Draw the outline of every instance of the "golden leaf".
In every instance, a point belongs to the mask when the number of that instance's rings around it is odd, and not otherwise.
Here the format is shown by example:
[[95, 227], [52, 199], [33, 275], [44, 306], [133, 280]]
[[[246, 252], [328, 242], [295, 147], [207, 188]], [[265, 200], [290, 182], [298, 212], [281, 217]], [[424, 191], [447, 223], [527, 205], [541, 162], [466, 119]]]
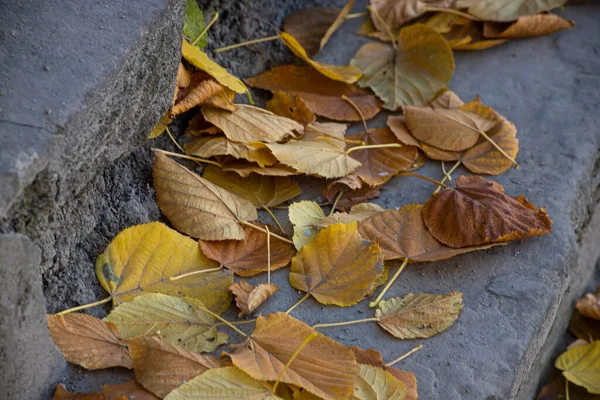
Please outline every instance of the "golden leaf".
[[434, 238], [446, 245], [455, 248], [459, 248], [491, 243], [505, 242], [548, 233], [551, 231], [551, 222], [544, 209], [538, 209], [522, 196], [514, 198], [505, 195], [503, 187], [497, 183], [478, 176], [460, 176], [456, 182], [456, 189], [451, 188], [441, 191], [428, 200], [423, 207], [423, 219], [426, 226]]
[[131, 352], [136, 379], [140, 384], [153, 393], [162, 398], [185, 382], [210, 369], [224, 367], [223, 362], [215, 357], [202, 355], [167, 343], [154, 336], [139, 336], [128, 341]]
[[400, 339], [428, 338], [447, 329], [456, 322], [463, 306], [461, 293], [452, 291], [449, 295], [421, 294], [408, 294], [403, 297], [394, 297], [380, 302], [379, 307], [376, 311], [376, 317], [380, 326], [394, 336]]
[[348, 102], [342, 99], [342, 95], [348, 97], [361, 111], [365, 119], [371, 119], [381, 111], [381, 104], [375, 96], [357, 86], [329, 79], [314, 69], [306, 66], [285, 65], [272, 69], [254, 77], [245, 80], [250, 86], [272, 91], [282, 91], [292, 95], [298, 95], [305, 103], [307, 107], [315, 114], [335, 120], [348, 121], [361, 121], [360, 116]]
[[485, 22], [484, 25], [483, 35], [490, 38], [506, 38], [510, 39], [543, 36], [562, 30], [569, 29], [575, 26], [574, 22], [557, 15], [551, 14], [537, 14], [519, 17], [516, 21], [508, 23], [503, 23]]
[[223, 136], [200, 136], [190, 142], [183, 144], [187, 154], [203, 158], [208, 158], [219, 155], [230, 155], [239, 159], [245, 159], [252, 162], [256, 162], [261, 167], [274, 165], [278, 161], [267, 148], [257, 148], [247, 144], [234, 142]]
[[156, 152], [154, 166], [154, 186], [159, 207], [176, 229], [193, 237], [205, 240], [244, 239], [244, 232], [237, 221], [251, 221], [258, 218], [255, 207], [248, 201], [226, 190], [199, 176], [183, 166], [172, 160], [162, 152]]
[[[351, 157], [359, 161], [362, 165], [354, 171], [354, 174], [361, 178], [365, 183], [371, 186], [378, 186], [386, 182], [399, 172], [407, 170], [417, 159], [418, 152], [416, 147], [408, 146], [404, 146], [400, 148], [370, 148], [355, 151], [351, 153]], [[399, 143], [395, 136], [388, 127], [384, 128], [372, 128], [365, 132], [349, 136], [348, 140], [359, 140], [365, 142], [366, 145], [377, 145]]]
[[182, 57], [195, 67], [209, 74], [218, 82], [222, 85], [240, 94], [245, 93], [247, 90], [244, 84], [238, 79], [231, 75], [222, 67], [210, 59], [205, 53], [195, 46], [192, 45], [185, 40], [182, 41]]
[[[245, 239], [240, 241], [235, 240], [213, 241], [199, 241], [202, 250], [206, 256], [213, 259], [240, 276], [247, 277], [255, 275], [259, 273], [267, 271], [268, 260], [267, 247], [267, 234], [250, 227], [244, 226]], [[276, 270], [288, 265], [295, 252], [291, 245], [276, 238], [271, 237], [270, 243], [271, 255], [271, 270]], [[275, 227], [270, 227], [271, 232], [276, 233], [280, 233]], [[262, 224], [256, 224], [262, 226]]]
[[384, 101], [384, 108], [395, 110], [402, 106], [409, 105], [419, 105], [429, 102], [451, 79], [454, 69], [454, 60], [451, 48], [445, 39], [441, 35], [425, 25], [418, 24], [404, 28], [400, 31], [397, 52], [392, 47], [378, 43], [370, 43], [363, 46], [356, 54], [350, 63], [360, 68], [364, 75], [359, 82], [360, 87], [370, 87], [380, 99]]
[[224, 312], [231, 304], [231, 297], [227, 289], [233, 282], [233, 275], [227, 271], [218, 271], [199, 274], [171, 281], [171, 277], [199, 270], [217, 268], [218, 264], [203, 255], [197, 242], [177, 232], [158, 222], [153, 222], [128, 228], [118, 234], [96, 261], [96, 275], [105, 290], [110, 293], [115, 304], [130, 300], [140, 294], [149, 292], [160, 293], [181, 297], [186, 296], [201, 300], [208, 308], [216, 312]]
[[[248, 340], [236, 346], [234, 352], [229, 354], [234, 365], [255, 379], [262, 381], [273, 381], [277, 379], [288, 361], [309, 335], [316, 331], [304, 323], [284, 313], [277, 313], [258, 317], [254, 331]], [[359, 370], [351, 350], [318, 332], [317, 337], [306, 344], [281, 377], [281, 382], [301, 387], [326, 400], [334, 400], [349, 399]]]
[[271, 392], [270, 387], [265, 384], [255, 380], [242, 371], [235, 367], [225, 367], [208, 371], [185, 383], [167, 395], [164, 400], [187, 400], [191, 399], [200, 400], [213, 400], [218, 398], [232, 400], [284, 400]]
[[191, 88], [183, 98], [177, 102], [171, 108], [171, 115], [175, 116], [185, 112], [200, 104], [205, 102], [205, 101], [223, 91], [224, 87], [211, 79], [204, 79]]
[[90, 394], [76, 393], [68, 392], [64, 384], [58, 383], [55, 390], [52, 400], [128, 400], [124, 397], [114, 398], [109, 396], [101, 393], [88, 393]]
[[265, 284], [260, 284], [256, 287], [251, 285], [245, 281], [239, 281], [230, 287], [230, 289], [236, 298], [236, 304], [241, 311], [238, 315], [238, 318], [251, 314], [255, 310], [263, 304], [263, 303], [280, 289], [277, 285], [269, 283]]
[[169, 116], [169, 112], [167, 112], [160, 120], [152, 130], [148, 137], [148, 139], [153, 139], [158, 137], [161, 136], [168, 126], [172, 121], [171, 117]]
[[562, 370], [565, 378], [569, 381], [577, 385], [585, 387], [591, 394], [600, 394], [600, 379], [597, 378], [600, 376], [600, 341], [594, 341], [592, 344], [573, 347], [559, 356], [555, 363], [556, 368]]
[[379, 206], [373, 203], [365, 203], [356, 205], [351, 208], [349, 213], [341, 212], [337, 212], [328, 216], [315, 225], [321, 228], [338, 223], [347, 224], [353, 222], [359, 222], [380, 213], [385, 210]]
[[296, 289], [309, 293], [320, 303], [342, 306], [349, 306], [358, 302], [366, 295], [373, 283], [383, 271], [383, 254], [377, 244], [364, 239], [359, 235], [356, 222], [348, 224], [338, 224], [329, 226], [320, 231], [310, 243], [302, 247], [292, 260], [289, 278], [290, 284]]
[[[260, 164], [244, 162], [232, 162], [230, 161], [222, 164], [222, 170], [226, 172], [234, 172], [243, 177], [247, 177], [254, 173], [267, 176], [289, 176], [299, 174], [294, 169], [280, 163], [276, 163], [270, 166], [261, 167]], [[270, 152], [267, 148], [266, 150]]]
[[600, 321], [600, 287], [596, 293], [597, 294], [588, 293], [581, 299], [576, 303], [576, 308], [582, 315], [586, 317], [595, 319]]
[[479, 19], [487, 21], [510, 21], [515, 20], [522, 16], [536, 14], [544, 11], [548, 11], [554, 8], [560, 7], [564, 4], [566, 0], [463, 0], [464, 5], [460, 7], [468, 7], [468, 12]]
[[388, 372], [380, 368], [369, 365], [361, 365], [359, 377], [357, 381], [353, 395], [351, 400], [406, 400], [406, 389], [403, 383]]
[[267, 109], [275, 114], [289, 118], [294, 120], [305, 126], [316, 121], [316, 116], [307, 106], [303, 99], [299, 96], [295, 94], [291, 94], [278, 90], [273, 92], [273, 97], [267, 104]]
[[289, 221], [293, 224], [294, 230], [293, 241], [296, 248], [298, 250], [312, 241], [319, 231], [319, 230], [316, 226], [323, 221], [326, 217], [320, 206], [315, 201], [299, 201], [290, 205], [289, 210]]
[[[391, 0], [371, 0], [371, 8], [378, 14], [392, 31], [397, 30], [401, 25], [426, 13], [428, 7], [445, 8], [452, 7], [454, 0], [405, 0], [401, 1]], [[371, 21], [377, 31], [381, 32], [385, 32], [385, 26], [371, 13]]]
[[298, 184], [288, 177], [280, 177], [264, 176], [253, 174], [246, 178], [242, 178], [238, 174], [231, 172], [224, 172], [220, 168], [213, 166], [208, 166], [204, 168], [203, 177], [209, 181], [249, 201], [257, 208], [266, 207], [274, 207], [301, 194], [301, 190]]
[[131, 338], [143, 335], [155, 334], [168, 343], [196, 352], [211, 352], [221, 345], [227, 343], [228, 337], [225, 333], [216, 330], [214, 316], [204, 311], [205, 305], [200, 301], [196, 299], [185, 297], [183, 299], [159, 293], [147, 293], [139, 296], [128, 302], [122, 304], [116, 307], [104, 320], [113, 323], [117, 326], [123, 338]]
[[337, 66], [320, 63], [309, 58], [306, 52], [294, 37], [283, 31], [280, 36], [281, 39], [291, 52], [296, 56], [304, 61], [319, 72], [329, 78], [335, 80], [348, 83], [355, 83], [362, 75], [361, 71], [357, 68], [351, 65], [345, 66]]
[[[466, 151], [461, 158], [463, 165], [471, 172], [477, 174], [499, 175], [507, 170], [512, 166], [512, 162], [485, 139], [481, 138], [478, 144]], [[502, 118], [492, 130], [487, 133], [490, 139], [500, 147], [507, 154], [514, 160], [519, 152], [518, 139], [516, 138], [517, 130], [515, 125], [503, 118]]]
[[132, 361], [127, 347], [120, 340], [119, 334], [115, 325], [86, 314], [76, 313], [72, 313], [64, 315], [47, 315], [48, 327], [52, 338], [55, 344], [60, 350], [67, 361], [91, 370], [113, 367], [119, 367], [132, 368]]

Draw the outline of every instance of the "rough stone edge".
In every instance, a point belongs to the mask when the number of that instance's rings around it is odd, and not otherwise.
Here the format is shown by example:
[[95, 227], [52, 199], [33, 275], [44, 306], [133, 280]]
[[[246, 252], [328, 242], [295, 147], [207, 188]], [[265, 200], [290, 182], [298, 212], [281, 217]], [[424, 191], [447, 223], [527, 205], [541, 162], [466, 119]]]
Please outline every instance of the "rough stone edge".
[[553, 367], [552, 359], [555, 355], [556, 349], [567, 329], [574, 305], [589, 282], [593, 277], [596, 266], [600, 260], [600, 247], [597, 242], [600, 237], [600, 153], [599, 151], [592, 170], [580, 188], [579, 200], [571, 209], [574, 231], [579, 234], [578, 245], [572, 253], [566, 255], [567, 277], [564, 281], [562, 289], [547, 312], [545, 321], [540, 328], [537, 338], [526, 351], [516, 371], [516, 378], [511, 392], [510, 399], [523, 400], [530, 400], [535, 398], [540, 383], [546, 373]]

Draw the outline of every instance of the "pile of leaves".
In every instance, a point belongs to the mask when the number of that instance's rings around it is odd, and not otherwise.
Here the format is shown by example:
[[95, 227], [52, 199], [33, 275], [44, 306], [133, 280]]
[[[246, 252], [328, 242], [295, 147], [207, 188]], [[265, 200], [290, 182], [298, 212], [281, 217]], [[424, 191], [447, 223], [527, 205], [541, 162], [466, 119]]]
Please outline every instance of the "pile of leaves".
[[[550, 232], [551, 222], [543, 208], [539, 209], [521, 196], [509, 197], [500, 184], [476, 175], [459, 177], [454, 188], [446, 184], [460, 164], [475, 174], [499, 175], [516, 164], [518, 145], [516, 126], [477, 97], [466, 103], [446, 87], [454, 71], [453, 49], [482, 49], [514, 38], [539, 35], [573, 26], [570, 22], [545, 12], [563, 1], [527, 2], [531, 6], [513, 7], [510, 1], [404, 1], [372, 0], [368, 15], [359, 33], [391, 43], [367, 43], [345, 67], [325, 64], [312, 59], [344, 21], [367, 13], [350, 14], [353, 0], [342, 9], [307, 9], [288, 17], [277, 37], [306, 65], [283, 65], [241, 82], [205, 54], [207, 27], [195, 0], [187, 1], [185, 38], [172, 106], [149, 136], [169, 135], [181, 153], [155, 149], [154, 186], [159, 207], [173, 228], [156, 221], [123, 230], [97, 259], [96, 276], [110, 296], [103, 300], [48, 316], [50, 334], [68, 361], [88, 369], [119, 367], [134, 369], [136, 379], [123, 385], [107, 385], [100, 394], [71, 394], [62, 386], [57, 387], [55, 399], [163, 398], [168, 399], [417, 399], [417, 383], [414, 374], [391, 367], [401, 358], [385, 364], [378, 350], [344, 346], [316, 330], [351, 323], [373, 323], [400, 340], [428, 338], [446, 330], [457, 321], [463, 306], [462, 294], [454, 291], [447, 294], [414, 293], [382, 299], [407, 264], [435, 261]], [[386, 285], [371, 303], [375, 315], [366, 319], [309, 326], [289, 314], [309, 296], [321, 304], [348, 307], [374, 295], [381, 285]], [[382, 185], [399, 174], [425, 180], [436, 191], [426, 202], [387, 210], [365, 201], [379, 196]], [[250, 320], [226, 321], [221, 316], [235, 299], [240, 318], [252, 314], [281, 288], [270, 282], [270, 272], [289, 267], [289, 285], [305, 294], [291, 309]], [[284, 205], [302, 192], [292, 177], [298, 175], [327, 180], [325, 205], [306, 200]], [[247, 85], [274, 93], [265, 109], [235, 102], [237, 94], [250, 94]], [[428, 160], [441, 160], [445, 178], [440, 182], [414, 172]], [[180, 144], [167, 127], [182, 113], [193, 114]], [[73, 312], [110, 301], [115, 308], [104, 319]], [[293, 230], [291, 240], [271, 211], [276, 207], [288, 207]], [[223, 325], [246, 338], [218, 356], [208, 355], [230, 341]], [[391, 111], [386, 127], [369, 128], [367, 122], [384, 108]], [[365, 131], [347, 136], [345, 122], [361, 122]], [[254, 286], [242, 279], [266, 272], [267, 282]], [[260, 210], [270, 214], [276, 226], [256, 222]], [[256, 323], [248, 336], [236, 324]], [[398, 262], [397, 270], [390, 280], [387, 272]], [[444, 162], [456, 163], [446, 172]], [[331, 207], [328, 216], [321, 206]]]

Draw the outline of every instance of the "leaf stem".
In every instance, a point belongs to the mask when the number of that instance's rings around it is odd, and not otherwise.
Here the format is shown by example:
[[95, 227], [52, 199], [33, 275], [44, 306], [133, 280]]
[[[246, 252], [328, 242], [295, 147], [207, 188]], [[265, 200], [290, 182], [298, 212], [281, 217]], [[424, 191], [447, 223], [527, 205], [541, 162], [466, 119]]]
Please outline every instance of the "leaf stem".
[[204, 307], [199, 306], [195, 306], [199, 309], [211, 315], [222, 322], [224, 324], [241, 335], [246, 337], [249, 338], [249, 336], [245, 333], [236, 327], [230, 322], [226, 320], [219, 315]]
[[470, 20], [477, 21], [479, 21], [479, 19], [467, 13], [462, 12], [458, 10], [448, 8], [434, 7], [424, 7], [420, 9], [423, 10], [427, 12], [440, 12], [449, 13], [461, 16]]
[[209, 23], [198, 36], [191, 44], [195, 46], [199, 40], [203, 37], [217, 20], [219, 17], [219, 13], [217, 12], [215, 12], [215, 14], [211, 21]]
[[[290, 206], [288, 205], [284, 206], [277, 206], [271, 207], [274, 209], [289, 209]], [[321, 207], [328, 206], [330, 206], [332, 203], [328, 201], [326, 202], [321, 203], [317, 204]]]
[[186, 273], [170, 277], [168, 281], [173, 281], [200, 274], [219, 271], [219, 270], [223, 269], [222, 263], [219, 267], [215, 268], [207, 269], [203, 269]]
[[353, 147], [349, 149], [344, 154], [348, 155], [352, 152], [358, 150], [368, 149], [381, 148], [398, 148], [405, 147], [401, 144], [399, 143], [389, 143], [385, 144], [365, 145], [363, 145]]
[[74, 307], [60, 312], [55, 315], [64, 315], [73, 312], [85, 309], [94, 307], [98, 305], [104, 304], [109, 302], [113, 299], [111, 295], [109, 297], [102, 300], [87, 304]]
[[267, 232], [267, 277], [268, 279], [267, 284], [270, 284], [271, 280], [271, 258], [270, 239], [271, 233], [267, 225], [265, 228]]
[[251, 319], [253, 320], [235, 321], [234, 321], [226, 323], [222, 322], [216, 323], [214, 325], [215, 327], [220, 326], [239, 325], [240, 325], [257, 322], [256, 321], [256, 319]]
[[484, 132], [480, 130], [479, 133], [481, 135], [506, 158], [514, 165], [517, 170], [519, 168], [519, 164], [510, 156], [497, 144]]
[[353, 107], [358, 114], [361, 119], [364, 126], [365, 131], [365, 135], [368, 131], [368, 129], [366, 121], [364, 116], [362, 112], [358, 106], [349, 98], [345, 95], [342, 95], [341, 98], [346, 102], [352, 107]]
[[303, 348], [312, 340], [318, 336], [318, 332], [313, 332], [307, 337], [293, 354], [286, 364], [285, 366], [279, 374], [275, 383], [271, 391], [272, 391], [273, 395], [275, 393], [279, 383], [284, 374], [291, 364], [297, 357]]
[[[443, 183], [447, 180], [451, 181], [451, 175], [460, 165], [462, 161], [460, 158], [448, 172], [444, 171], [444, 175], [445, 175], [441, 181], [439, 182]], [[435, 195], [441, 190], [442, 186], [438, 186], [436, 190], [432, 193]], [[442, 160], [442, 162], [442, 168], [444, 165]]]
[[246, 46], [252, 44], [270, 41], [275, 40], [280, 38], [280, 35], [276, 35], [274, 36], [273, 36], [257, 39], [252, 40], [235, 44], [227, 46], [214, 50], [215, 53], [218, 53], [230, 50], [236, 48]]
[[[268, 231], [259, 226], [243, 220], [238, 220], [238, 223], [248, 226], [263, 232], [266, 233]], [[280, 240], [293, 245], [292, 241], [286, 238], [281, 236], [274, 233], [270, 233], [270, 235]]]
[[286, 311], [285, 313], [288, 314], [307, 299], [309, 298], [310, 294], [311, 293], [306, 293], [301, 299]]
[[344, 192], [345, 191], [341, 190], [340, 191], [336, 197], [332, 205], [332, 207], [329, 216], [333, 215], [333, 214], [335, 211], [337, 204], [342, 196]]
[[328, 327], [342, 326], [361, 323], [368, 322], [376, 322], [380, 320], [377, 318], [366, 318], [364, 319], [360, 319], [356, 320], [333, 323], [317, 324], [312, 326], [313, 329]]
[[167, 126], [166, 127], [166, 131], [169, 137], [176, 147], [185, 154], [186, 152], [179, 144], [175, 139], [174, 137]]
[[215, 161], [205, 159], [197, 157], [180, 154], [156, 148], [151, 148], [151, 150], [156, 152], [157, 151], [164, 153], [164, 154], [178, 158], [186, 159], [190, 160], [209, 164], [217, 166], [221, 168], [223, 168], [221, 164]]
[[447, 189], [450, 189], [451, 187], [441, 182], [428, 177], [423, 175], [417, 174], [410, 172], [400, 172], [396, 175], [401, 176], [409, 176], [414, 177], [425, 180]]
[[366, 12], [356, 12], [358, 13], [353, 13], [349, 14], [344, 18], [346, 19], [351, 19], [363, 17], [368, 15], [368, 13]]
[[404, 258], [403, 262], [396, 273], [394, 275], [388, 282], [387, 284], [374, 301], [369, 304], [369, 308], [374, 308], [378, 306], [385, 293], [388, 291], [391, 286], [395, 281], [406, 266], [408, 262], [408, 258]]
[[263, 210], [265, 210], [271, 217], [274, 221], [277, 226], [281, 232], [285, 232], [284, 231], [281, 225], [274, 214], [273, 213], [267, 206], [262, 206]]
[[391, 367], [395, 364], [411, 355], [420, 350], [424, 347], [420, 344], [401, 356], [390, 362], [385, 364], [386, 367]]
[[568, 383], [569, 383], [568, 379], [565, 378], [565, 392], [566, 400], [570, 400], [569, 393], [569, 387]]
[[394, 36], [390, 28], [380, 15], [369, 5], [367, 8], [376, 18], [383, 26], [390, 39], [392, 45], [395, 51], [396, 50], [397, 50], [396, 40], [395, 42]]

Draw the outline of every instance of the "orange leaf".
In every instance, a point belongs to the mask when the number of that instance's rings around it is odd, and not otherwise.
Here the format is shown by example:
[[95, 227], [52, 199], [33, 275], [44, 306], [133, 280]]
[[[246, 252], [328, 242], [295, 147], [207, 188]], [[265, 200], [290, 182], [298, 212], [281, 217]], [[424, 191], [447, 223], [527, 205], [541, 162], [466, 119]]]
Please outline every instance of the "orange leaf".
[[244, 316], [250, 314], [264, 303], [267, 299], [281, 289], [277, 285], [269, 283], [265, 284], [260, 284], [256, 287], [251, 285], [245, 281], [239, 281], [230, 287], [230, 289], [235, 296], [237, 305], [241, 312], [238, 315], [238, 319]]
[[107, 384], [103, 385], [102, 389], [102, 393], [113, 398], [118, 398], [123, 397], [129, 400], [158, 400], [158, 398], [151, 393], [145, 390], [139, 383], [132, 379], [132, 380], [119, 384], [112, 384], [114, 385]]
[[[479, 143], [466, 151], [462, 157], [462, 163], [471, 173], [480, 174], [498, 175], [509, 169], [513, 163], [501, 153], [488, 141], [482, 138]], [[503, 118], [487, 135], [494, 142], [507, 154], [514, 160], [517, 155], [519, 150], [518, 141], [516, 137], [517, 131], [515, 125]]]
[[267, 109], [275, 114], [295, 120], [305, 126], [316, 121], [316, 115], [308, 108], [303, 99], [299, 96], [294, 94], [290, 94], [283, 91], [273, 91], [273, 97], [267, 104]]
[[211, 79], [204, 79], [192, 86], [187, 91], [186, 96], [177, 102], [171, 109], [171, 116], [175, 116], [185, 112], [202, 103], [214, 96], [223, 91], [224, 87]]
[[184, 148], [187, 154], [203, 158], [208, 158], [219, 155], [230, 155], [239, 159], [245, 159], [252, 162], [256, 162], [261, 167], [274, 165], [278, 161], [267, 148], [256, 148], [250, 145], [243, 143], [234, 142], [221, 135], [207, 135], [198, 137], [191, 141], [184, 144]]
[[92, 393], [88, 394], [68, 392], [64, 384], [58, 382], [54, 393], [53, 400], [129, 400], [124, 397], [115, 397], [107, 395], [100, 393]]

